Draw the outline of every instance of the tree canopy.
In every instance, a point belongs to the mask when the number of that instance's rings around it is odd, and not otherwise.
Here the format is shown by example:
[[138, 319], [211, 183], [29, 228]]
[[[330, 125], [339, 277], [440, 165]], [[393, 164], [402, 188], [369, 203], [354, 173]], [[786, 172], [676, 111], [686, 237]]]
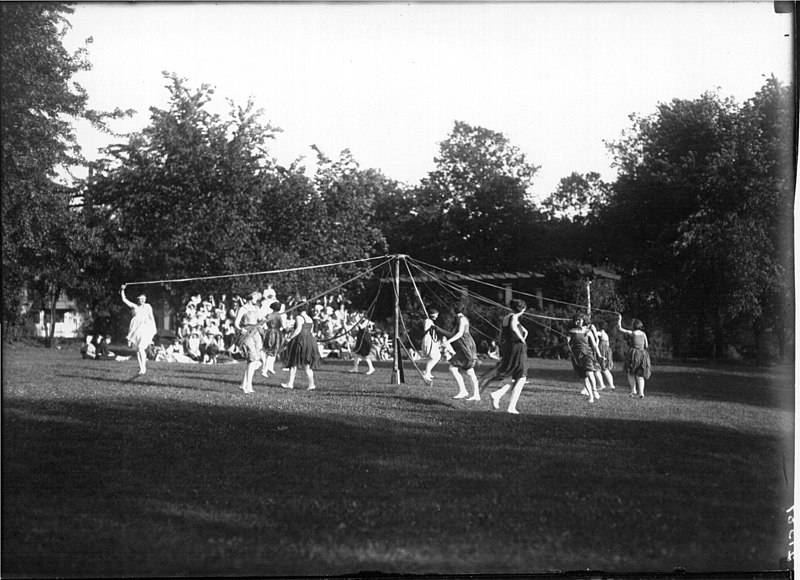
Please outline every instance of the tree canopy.
[[[243, 107], [229, 101], [226, 115], [210, 112], [215, 90], [206, 84], [194, 89], [175, 73], [164, 73], [169, 100], [164, 108], [151, 107], [149, 125], [107, 148], [86, 179], [70, 183], [57, 179], [62, 168], [85, 164], [71, 123], [80, 117], [107, 131], [107, 121], [130, 112], [98, 112], [87, 108], [87, 94], [72, 78], [90, 67], [86, 46], [71, 54], [61, 45], [72, 9], [65, 3], [1, 3], [2, 81], [0, 126], [2, 130], [3, 324], [10, 339], [23, 320], [25, 292], [53, 308], [61, 291], [83, 300], [98, 318], [111, 320], [122, 310], [116, 291], [120, 282], [212, 276], [364, 259], [389, 253], [407, 254], [438, 266], [472, 273], [539, 269], [550, 273], [560, 292], [574, 294], [596, 265], [616, 270], [623, 278], [617, 288], [603, 288], [605, 298], [670, 334], [674, 354], [720, 355], [747, 330], [759, 346], [770, 331], [784, 352], [793, 332], [789, 323], [794, 309], [792, 215], [795, 181], [795, 91], [772, 77], [744, 104], [714, 93], [660, 103], [651, 115], [631, 115], [629, 128], [607, 145], [619, 175], [609, 183], [593, 172], [566, 175], [549, 197], [537, 206], [529, 193], [539, 168], [501, 132], [457, 120], [440, 145], [431, 170], [419, 184], [404, 187], [375, 169], [362, 168], [348, 149], [331, 156], [313, 145], [313, 167], [300, 157], [287, 167], [279, 166], [269, 152], [281, 129], [263, 121], [264, 114], [251, 99]], [[270, 277], [285, 293], [308, 294], [350, 278], [355, 267], [344, 265], [333, 270], [296, 272]], [[258, 278], [201, 282], [197, 288], [154, 286], [158, 298], [180, 302], [188, 292], [234, 291], [266, 282]]]
[[72, 79], [76, 73], [90, 68], [85, 47], [71, 54], [63, 48], [62, 39], [69, 26], [67, 16], [73, 12], [69, 4], [60, 2], [34, 3], [10, 2], [0, 4], [0, 76], [2, 83], [0, 94], [0, 132], [2, 136], [3, 322], [8, 334], [13, 336], [22, 323], [25, 307], [23, 291], [48, 299], [52, 307], [62, 290], [79, 285], [81, 264], [79, 257], [86, 234], [69, 208], [75, 191], [57, 182], [58, 171], [83, 162], [72, 124], [76, 118], [86, 119], [103, 130], [107, 119], [128, 114], [118, 110], [108, 113], [91, 110], [87, 105], [88, 94]]

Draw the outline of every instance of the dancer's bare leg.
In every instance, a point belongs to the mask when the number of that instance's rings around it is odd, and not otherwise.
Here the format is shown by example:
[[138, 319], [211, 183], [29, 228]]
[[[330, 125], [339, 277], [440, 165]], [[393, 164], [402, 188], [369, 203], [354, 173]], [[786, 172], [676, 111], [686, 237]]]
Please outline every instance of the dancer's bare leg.
[[458, 385], [459, 389], [458, 393], [453, 397], [457, 399], [466, 398], [469, 394], [465, 386], [464, 381], [457, 367], [451, 366], [450, 371], [456, 381]]
[[476, 401], [480, 401], [480, 391], [478, 379], [475, 372], [474, 368], [471, 368], [466, 371], [467, 376], [470, 378], [473, 388], [473, 395], [467, 400]]
[[314, 374], [313, 370], [310, 365], [304, 365], [304, 370], [308, 380], [308, 385], [307, 390], [313, 390], [316, 388], [315, 383]]
[[283, 388], [292, 389], [294, 388], [294, 383], [297, 371], [297, 367], [290, 367], [289, 372], [289, 377], [287, 383], [282, 383], [281, 385]]
[[519, 413], [516, 407], [517, 404], [524, 386], [526, 382], [526, 377], [520, 377], [516, 382], [513, 389], [510, 403], [507, 412], [513, 414], [519, 414]]
[[500, 402], [503, 396], [510, 390], [512, 385], [509, 383], [504, 385], [495, 391], [489, 394], [492, 400], [492, 405], [494, 409], [500, 409]]

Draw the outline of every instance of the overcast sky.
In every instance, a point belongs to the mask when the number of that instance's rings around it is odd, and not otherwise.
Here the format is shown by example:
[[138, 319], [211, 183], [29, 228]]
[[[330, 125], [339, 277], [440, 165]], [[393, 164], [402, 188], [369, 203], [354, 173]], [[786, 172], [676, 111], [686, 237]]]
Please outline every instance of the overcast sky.
[[[64, 43], [72, 50], [91, 35], [90, 58], [94, 69], [77, 77], [90, 94], [90, 106], [97, 109], [132, 108], [139, 112], [133, 119], [113, 125], [119, 130], [138, 130], [149, 124], [149, 106], [165, 107], [168, 95], [161, 71], [175, 72], [195, 88], [205, 83], [215, 86], [219, 110], [226, 110], [226, 97], [243, 106], [251, 95], [267, 120], [282, 129], [272, 152], [285, 165], [301, 154], [313, 159], [312, 143], [332, 157], [348, 147], [363, 168], [372, 167], [401, 182], [415, 184], [433, 169], [439, 142], [447, 138], [455, 119], [504, 133], [539, 169], [533, 193], [546, 196], [569, 173], [596, 171], [608, 179], [615, 177], [603, 141], [617, 139], [632, 113], [650, 114], [658, 103], [677, 98], [696, 98], [708, 90], [743, 101], [753, 96], [770, 73], [787, 83], [791, 78], [791, 15], [774, 13], [772, 1], [755, 2], [531, 3], [348, 4], [202, 3], [79, 3], [69, 19], [73, 26]], [[90, 159], [109, 139], [80, 125], [78, 137]]]

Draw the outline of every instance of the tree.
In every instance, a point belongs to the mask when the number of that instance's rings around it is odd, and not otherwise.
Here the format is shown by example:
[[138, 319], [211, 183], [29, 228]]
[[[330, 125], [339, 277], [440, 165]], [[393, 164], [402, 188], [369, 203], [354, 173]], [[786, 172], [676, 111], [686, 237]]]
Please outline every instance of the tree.
[[585, 224], [597, 216], [599, 208], [606, 204], [608, 199], [610, 186], [602, 180], [600, 175], [595, 172], [590, 172], [584, 175], [574, 172], [569, 176], [561, 179], [556, 190], [542, 202], [542, 207], [546, 216], [556, 221], [560, 219], [581, 224]]
[[[439, 154], [435, 160], [436, 167], [419, 186], [409, 191], [396, 193], [391, 198], [379, 200], [380, 213], [392, 250], [423, 257], [446, 267], [473, 270], [506, 268], [519, 261], [519, 250], [528, 246], [525, 242], [532, 233], [538, 218], [528, 193], [537, 168], [528, 162], [524, 154], [501, 133], [457, 121], [448, 138], [440, 144]], [[404, 214], [401, 222], [391, 222], [385, 218], [393, 219]]]
[[[392, 184], [377, 172], [361, 169], [347, 150], [334, 162], [318, 151], [318, 166], [311, 178], [298, 160], [289, 169], [277, 166], [269, 153], [269, 143], [280, 130], [259, 120], [263, 114], [250, 100], [243, 108], [231, 103], [227, 117], [210, 113], [207, 106], [215, 92], [207, 84], [192, 90], [177, 75], [164, 73], [171, 96], [167, 109], [151, 108], [151, 124], [125, 142], [111, 147], [86, 192], [97, 221], [107, 222], [106, 244], [111, 261], [106, 269], [111, 287], [123, 281], [210, 277], [367, 258], [383, 250], [383, 238], [372, 222], [375, 195]], [[283, 292], [307, 294], [339, 283], [354, 270], [345, 266], [335, 270], [288, 273], [269, 277], [248, 276], [199, 281], [192, 287], [152, 289], [176, 308], [190, 292], [245, 291], [269, 282], [281, 285]]]
[[[59, 2], [37, 3], [13, 3], [0, 3], [1, 80], [2, 79], [0, 127], [2, 139], [3, 315], [6, 337], [13, 338], [22, 323], [23, 292], [47, 295], [52, 309], [60, 293], [79, 283], [78, 267], [74, 260], [74, 247], [84, 235], [81, 221], [76, 219], [71, 205], [74, 189], [56, 183], [58, 169], [84, 163], [71, 123], [75, 118], [85, 118], [104, 131], [108, 119], [123, 116], [128, 112], [101, 113], [87, 108], [87, 94], [72, 78], [77, 72], [90, 69], [85, 46], [72, 55], [63, 48], [62, 40], [69, 26], [66, 16], [73, 12], [68, 4]], [[51, 338], [55, 320], [51, 317]]]
[[633, 128], [610, 146], [620, 173], [608, 205], [602, 211], [603, 230], [614, 233], [605, 239], [606, 247], [627, 270], [641, 309], [649, 311], [670, 325], [674, 354], [684, 353], [683, 338], [691, 340], [694, 352], [721, 355], [737, 325], [746, 320], [762, 324], [765, 303], [774, 303], [773, 289], [785, 287], [786, 251], [776, 247], [777, 232], [783, 230], [791, 201], [786, 157], [779, 152], [787, 143], [782, 128], [791, 125], [789, 92], [773, 79], [745, 106], [709, 93], [696, 100], [676, 100], [659, 106], [656, 113], [648, 117], [633, 117]]

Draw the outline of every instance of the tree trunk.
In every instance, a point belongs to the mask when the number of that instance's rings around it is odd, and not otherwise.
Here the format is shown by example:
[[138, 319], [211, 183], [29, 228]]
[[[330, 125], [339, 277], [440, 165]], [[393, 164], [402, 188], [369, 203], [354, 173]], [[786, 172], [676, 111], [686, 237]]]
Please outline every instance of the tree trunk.
[[677, 316], [674, 312], [671, 316], [670, 324], [672, 344], [672, 355], [674, 359], [679, 359], [682, 355], [682, 351], [681, 347], [683, 338], [682, 333], [682, 329]]
[[60, 288], [55, 287], [53, 291], [50, 310], [50, 325], [48, 343], [48, 347], [52, 348], [55, 344], [56, 307], [57, 303], [60, 293]]
[[725, 352], [725, 337], [720, 314], [719, 309], [715, 309], [714, 314], [714, 349], [713, 358], [715, 361], [724, 356]]
[[765, 362], [765, 358], [763, 353], [764, 349], [762, 343], [763, 329], [760, 317], [756, 317], [753, 321], [752, 327], [754, 339], [754, 343], [756, 362], [759, 366], [763, 366]]

